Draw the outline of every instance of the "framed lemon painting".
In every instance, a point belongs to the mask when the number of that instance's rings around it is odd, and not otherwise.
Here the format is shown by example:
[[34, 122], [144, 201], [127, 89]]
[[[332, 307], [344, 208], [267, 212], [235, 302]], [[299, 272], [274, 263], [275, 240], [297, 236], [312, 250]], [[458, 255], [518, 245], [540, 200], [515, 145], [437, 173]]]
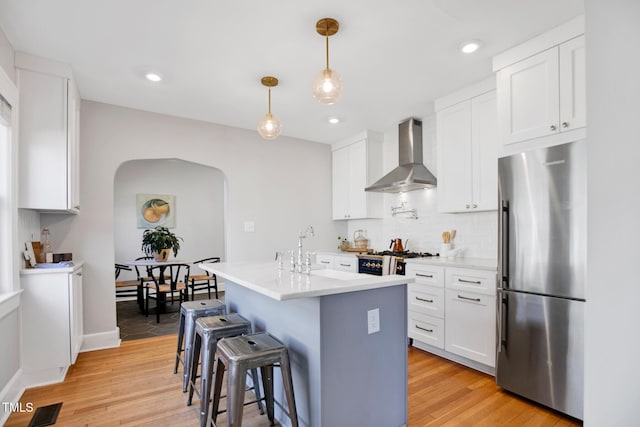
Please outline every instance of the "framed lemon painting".
[[152, 228], [158, 226], [163, 226], [169, 228], [175, 227], [175, 195], [146, 194], [136, 194], [136, 204], [137, 228]]

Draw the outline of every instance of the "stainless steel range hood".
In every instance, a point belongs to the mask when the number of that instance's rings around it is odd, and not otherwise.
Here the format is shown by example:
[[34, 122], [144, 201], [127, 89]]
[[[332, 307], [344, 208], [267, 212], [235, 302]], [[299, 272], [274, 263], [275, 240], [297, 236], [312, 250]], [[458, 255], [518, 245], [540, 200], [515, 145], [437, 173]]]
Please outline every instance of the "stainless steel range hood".
[[414, 118], [411, 118], [399, 124], [399, 166], [365, 189], [365, 191], [395, 193], [435, 187], [437, 182], [436, 177], [423, 165], [422, 125], [421, 121]]

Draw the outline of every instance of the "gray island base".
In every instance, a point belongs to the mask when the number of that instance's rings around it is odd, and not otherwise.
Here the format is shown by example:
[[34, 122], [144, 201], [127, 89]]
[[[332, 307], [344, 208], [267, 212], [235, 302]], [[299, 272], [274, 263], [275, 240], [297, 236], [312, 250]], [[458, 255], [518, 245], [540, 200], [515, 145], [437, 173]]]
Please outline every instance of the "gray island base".
[[[260, 264], [252, 263], [209, 264], [206, 269], [225, 279], [225, 301], [230, 312], [237, 312], [251, 321], [255, 332], [268, 332], [283, 342], [289, 349], [297, 410], [301, 426], [351, 427], [356, 426], [406, 426], [408, 409], [407, 392], [408, 383], [407, 340], [407, 306], [406, 283], [414, 280], [403, 276], [368, 276], [347, 280], [279, 271], [275, 263]], [[289, 426], [290, 422], [286, 412], [287, 404], [277, 367], [274, 373], [275, 382], [276, 418], [282, 425]], [[369, 311], [379, 310], [379, 331], [369, 334]]]

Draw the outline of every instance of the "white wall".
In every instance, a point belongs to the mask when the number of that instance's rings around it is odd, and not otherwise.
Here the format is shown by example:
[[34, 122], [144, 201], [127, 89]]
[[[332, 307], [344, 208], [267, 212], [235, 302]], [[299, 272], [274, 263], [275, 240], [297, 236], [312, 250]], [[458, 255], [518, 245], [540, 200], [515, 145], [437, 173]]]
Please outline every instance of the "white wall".
[[[218, 256], [225, 260], [224, 243], [224, 176], [219, 169], [179, 160], [137, 160], [124, 163], [116, 172], [114, 188], [114, 232], [115, 258], [116, 262], [124, 262], [144, 255], [141, 250], [141, 238], [144, 228], [138, 228], [136, 220], [136, 194], [167, 194], [175, 196], [175, 227], [170, 230], [183, 239], [177, 259], [194, 261], [208, 257]], [[121, 278], [126, 279], [124, 272]]]
[[637, 371], [640, 358], [640, 341], [637, 330], [640, 323], [640, 283], [638, 270], [640, 231], [640, 200], [638, 196], [640, 180], [640, 54], [640, 3], [636, 0], [585, 0], [586, 34], [588, 143], [588, 243], [585, 366], [585, 426], [637, 426], [640, 418], [640, 377]]
[[1, 28], [0, 31], [0, 67], [15, 84], [15, 78], [14, 55], [14, 50]]
[[[437, 187], [433, 189], [418, 190], [400, 194], [384, 194], [383, 219], [371, 220], [351, 220], [348, 225], [348, 239], [353, 242], [353, 233], [359, 229], [364, 229], [370, 241], [369, 246], [377, 250], [389, 249], [390, 238], [408, 239], [407, 250], [434, 253], [439, 252], [442, 241], [442, 232], [453, 229], [457, 232], [454, 242], [454, 248], [464, 248], [461, 255], [467, 257], [486, 258], [493, 259], [497, 257], [497, 211], [474, 213], [452, 214], [442, 214], [437, 211]], [[436, 159], [435, 114], [423, 118], [423, 156], [425, 165], [437, 178]], [[393, 129], [385, 134], [383, 149], [383, 175], [398, 165], [398, 129]], [[399, 206], [404, 200], [406, 207], [417, 209], [418, 219], [411, 219], [406, 215], [391, 216], [391, 207]]]
[[[228, 261], [273, 259], [276, 250], [292, 248], [296, 245], [298, 231], [309, 224], [315, 226], [316, 236], [305, 241], [308, 249], [325, 250], [333, 248], [337, 231], [331, 219], [331, 158], [329, 145], [281, 137], [274, 141], [263, 140], [256, 132], [129, 109], [83, 100], [81, 116], [81, 215], [66, 215], [50, 225], [52, 236], [61, 236], [57, 243], [60, 248], [74, 248], [74, 255], [85, 260], [84, 275], [84, 310], [86, 334], [113, 334], [116, 329], [115, 298], [113, 290], [114, 236], [114, 179], [119, 166], [130, 160], [176, 158], [217, 168], [223, 172], [227, 180], [226, 227], [226, 257]], [[255, 233], [244, 232], [244, 221], [254, 221]]]

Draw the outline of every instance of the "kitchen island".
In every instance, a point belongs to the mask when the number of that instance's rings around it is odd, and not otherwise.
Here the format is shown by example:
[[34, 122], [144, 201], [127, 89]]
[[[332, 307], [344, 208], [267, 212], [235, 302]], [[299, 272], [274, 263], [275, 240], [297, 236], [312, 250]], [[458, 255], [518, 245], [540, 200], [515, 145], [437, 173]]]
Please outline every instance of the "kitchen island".
[[[237, 312], [251, 321], [255, 332], [266, 331], [282, 341], [289, 348], [296, 402], [300, 425], [309, 426], [401, 426], [407, 424], [407, 294], [406, 283], [413, 282], [413, 278], [395, 275], [387, 276], [376, 276], [331, 270], [314, 270], [308, 275], [278, 269], [277, 262], [264, 263], [219, 263], [198, 265], [203, 269], [225, 279], [225, 301], [229, 312]], [[281, 408], [287, 408], [280, 376], [276, 373], [275, 378], [276, 418], [284, 425], [291, 425]]]

